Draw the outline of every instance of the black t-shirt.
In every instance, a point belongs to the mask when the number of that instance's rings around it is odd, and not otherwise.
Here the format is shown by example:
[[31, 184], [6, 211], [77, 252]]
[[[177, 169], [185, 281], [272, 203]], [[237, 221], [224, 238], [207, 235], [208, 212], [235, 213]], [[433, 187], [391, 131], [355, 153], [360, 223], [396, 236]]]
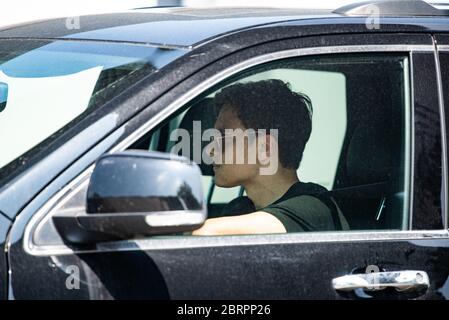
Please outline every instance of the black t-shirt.
[[318, 231], [326, 231], [337, 230], [332, 215], [331, 208], [316, 196], [327, 191], [324, 187], [314, 183], [307, 183], [297, 182], [291, 186], [283, 196], [271, 204], [259, 210], [273, 215], [282, 222], [287, 232]]
[[320, 231], [330, 231], [340, 229], [347, 229], [347, 223], [338, 208], [328, 197], [324, 196], [328, 189], [314, 183], [295, 182], [287, 191], [283, 196], [264, 208], [257, 210], [251, 200], [247, 197], [240, 197], [235, 199], [228, 204], [224, 211], [227, 216], [243, 214], [258, 211], [262, 211], [271, 214], [281, 221], [287, 232]]

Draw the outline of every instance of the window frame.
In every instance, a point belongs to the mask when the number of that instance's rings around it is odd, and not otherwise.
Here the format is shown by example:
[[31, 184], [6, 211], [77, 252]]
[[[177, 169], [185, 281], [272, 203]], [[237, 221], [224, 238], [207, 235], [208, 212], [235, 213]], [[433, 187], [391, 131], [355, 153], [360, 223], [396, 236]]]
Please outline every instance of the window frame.
[[[449, 98], [449, 88], [444, 89], [443, 80], [443, 66], [441, 65], [440, 54], [441, 53], [447, 54], [449, 57], [449, 44], [437, 44], [439, 39], [434, 37], [435, 49], [435, 55], [436, 69], [438, 82], [439, 102], [440, 100], [441, 117], [443, 124], [442, 138], [444, 141], [442, 150], [444, 154], [443, 158], [446, 163], [447, 169], [443, 176], [446, 178], [445, 188], [446, 198], [446, 203], [445, 207], [443, 211], [444, 219], [444, 229], [449, 230], [449, 183], [448, 179], [449, 169], [448, 165], [449, 159], [449, 145], [447, 139], [448, 135], [449, 115], [445, 107], [449, 107], [449, 105], [445, 106], [449, 103], [448, 96]], [[444, 39], [449, 39], [448, 35], [441, 41], [447, 43]], [[449, 82], [449, 78], [447, 81]]]
[[[117, 152], [125, 150], [145, 134], [183, 107], [190, 101], [215, 85], [235, 74], [261, 64], [285, 58], [329, 54], [358, 53], [385, 53], [392, 52], [403, 53], [409, 57], [410, 109], [410, 166], [408, 173], [410, 186], [409, 221], [409, 230], [395, 231], [339, 231], [304, 233], [247, 235], [203, 237], [183, 236], [170, 236], [147, 239], [129, 240], [100, 244], [93, 251], [74, 250], [64, 245], [52, 246], [33, 246], [32, 236], [38, 223], [45, 217], [52, 214], [52, 208], [65, 197], [69, 197], [87, 185], [89, 177], [93, 170], [94, 164], [85, 170], [75, 179], [51, 198], [44, 206], [35, 213], [27, 225], [23, 239], [24, 250], [29, 254], [40, 256], [106, 251], [177, 249], [181, 248], [227, 246], [238, 246], [254, 244], [273, 244], [363, 241], [411, 240], [435, 238], [436, 239], [449, 238], [449, 233], [448, 229], [426, 230], [412, 230], [413, 206], [413, 195], [415, 159], [414, 152], [415, 137], [414, 122], [414, 97], [413, 66], [412, 53], [419, 52], [436, 53], [434, 46], [426, 44], [394, 44], [384, 45], [375, 44], [371, 45], [338, 45], [289, 49], [259, 55], [234, 64], [205, 79], [174, 100], [170, 104], [150, 118], [136, 130], [112, 148], [109, 152]], [[445, 180], [447, 175], [443, 174]]]

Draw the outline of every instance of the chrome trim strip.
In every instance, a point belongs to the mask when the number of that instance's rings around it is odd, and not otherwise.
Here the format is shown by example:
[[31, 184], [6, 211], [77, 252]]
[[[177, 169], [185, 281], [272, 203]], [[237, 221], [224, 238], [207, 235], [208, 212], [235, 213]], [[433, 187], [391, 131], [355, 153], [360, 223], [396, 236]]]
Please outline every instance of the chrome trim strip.
[[[408, 144], [408, 148], [406, 156], [410, 157], [409, 158], [409, 165], [405, 171], [405, 186], [409, 191], [407, 208], [407, 212], [411, 213], [413, 209], [414, 197], [414, 179], [415, 157], [415, 116], [414, 93], [413, 64], [413, 55], [409, 54], [408, 68], [407, 72], [409, 88], [409, 97], [407, 97], [408, 102], [407, 104], [410, 108], [409, 112], [406, 112], [406, 120], [409, 124], [410, 132], [409, 131], [408, 141], [406, 141], [406, 146]], [[406, 217], [403, 217], [403, 229], [407, 228], [408, 230], [412, 230], [413, 214], [408, 214], [408, 227], [405, 222]]]
[[123, 251], [130, 251], [138, 249], [143, 251], [200, 248], [260, 245], [292, 244], [305, 243], [334, 243], [355, 241], [364, 242], [373, 242], [390, 240], [399, 241], [431, 240], [440, 239], [449, 239], [449, 231], [445, 230], [436, 231], [432, 230], [430, 231], [396, 231], [354, 232], [328, 232], [306, 233], [274, 234], [252, 235], [226, 236], [164, 236], [147, 239], [106, 243], [97, 245], [95, 250], [74, 251], [63, 245], [59, 246], [37, 247], [31, 250], [27, 249], [27, 253], [37, 256], [69, 255], [76, 253]]
[[449, 51], [449, 45], [441, 45], [437, 44], [437, 47], [438, 51]]
[[[228, 77], [248, 68], [275, 60], [292, 57], [338, 53], [393, 52], [433, 52], [435, 48], [431, 45], [367, 45], [365, 46], [335, 46], [294, 49], [271, 53], [255, 57], [232, 66], [216, 74], [181, 96], [172, 103], [150, 119], [138, 129], [114, 147], [110, 152], [123, 151], [155, 126], [198, 95]], [[211, 237], [203, 238], [178, 236], [176, 240], [158, 240], [154, 239], [136, 241], [130, 250], [136, 249], [135, 243], [140, 244], [142, 250], [151, 250], [160, 247], [165, 249], [174, 248], [200, 247], [229, 245], [290, 243], [307, 242], [348, 241], [347, 235], [360, 234], [359, 238], [353, 240], [360, 240], [405, 239], [427, 239], [431, 234], [438, 238], [447, 236], [447, 230], [429, 232], [424, 231], [416, 232], [403, 231], [397, 232], [333, 233], [294, 234]], [[65, 187], [57, 193], [32, 217], [25, 230], [23, 245], [25, 252], [31, 255], [46, 255], [73, 254], [73, 250], [66, 246], [56, 246], [38, 247], [33, 244], [32, 237], [34, 230], [41, 219], [51, 212], [58, 202], [87, 183], [90, 174], [95, 166], [92, 165]], [[99, 246], [98, 250], [112, 246], [119, 250], [125, 250], [124, 245], [111, 244]], [[249, 242], [244, 239], [254, 239]], [[388, 237], [382, 239], [381, 235]], [[285, 238], [290, 240], [285, 242]]]
[[431, 37], [434, 43], [434, 56], [436, 68], [437, 83], [438, 89], [438, 95], [440, 114], [440, 123], [442, 151], [442, 163], [443, 173], [442, 181], [443, 179], [442, 191], [444, 199], [443, 200], [442, 209], [441, 207], [442, 213], [443, 226], [447, 231], [448, 227], [447, 217], [448, 213], [448, 167], [447, 150], [446, 127], [443, 89], [441, 73], [441, 69], [439, 57], [439, 53], [437, 48], [437, 44], [436, 40], [434, 36]]

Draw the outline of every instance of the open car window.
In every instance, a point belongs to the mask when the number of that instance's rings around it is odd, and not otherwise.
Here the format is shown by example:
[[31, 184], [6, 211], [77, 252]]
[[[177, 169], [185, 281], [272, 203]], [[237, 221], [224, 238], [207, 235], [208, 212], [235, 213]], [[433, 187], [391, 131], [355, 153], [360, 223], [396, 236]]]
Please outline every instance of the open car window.
[[[349, 230], [404, 230], [408, 228], [409, 217], [410, 169], [410, 103], [410, 91], [408, 57], [396, 54], [343, 54], [312, 57], [286, 59], [258, 66], [230, 78], [197, 98], [167, 122], [149, 134], [147, 149], [171, 152], [176, 141], [171, 141], [170, 136], [173, 131], [180, 128], [187, 130], [192, 138], [192, 152], [194, 143], [193, 138], [199, 129], [194, 123], [201, 123], [200, 136], [206, 129], [214, 127], [217, 115], [214, 105], [214, 96], [223, 89], [236, 83], [245, 83], [273, 79], [278, 79], [289, 84], [291, 90], [308, 96], [313, 107], [312, 129], [297, 173], [300, 181], [315, 183], [325, 188], [349, 224]], [[188, 156], [199, 164], [203, 174], [204, 193], [207, 201], [209, 218], [227, 216], [224, 209], [233, 200], [246, 194], [243, 187], [223, 188], [214, 184], [214, 173], [211, 166], [196, 158], [189, 152]], [[207, 141], [201, 141], [201, 151], [207, 145]], [[278, 106], [281, 113], [283, 105]]]

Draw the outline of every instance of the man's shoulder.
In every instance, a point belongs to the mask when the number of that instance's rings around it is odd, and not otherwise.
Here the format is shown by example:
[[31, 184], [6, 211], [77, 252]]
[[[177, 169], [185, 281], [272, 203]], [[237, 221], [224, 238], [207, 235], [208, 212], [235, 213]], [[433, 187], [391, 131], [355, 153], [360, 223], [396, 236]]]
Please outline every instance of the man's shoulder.
[[321, 200], [315, 196], [311, 195], [297, 195], [268, 206], [260, 210], [273, 215], [283, 223], [287, 231], [288, 232], [311, 231], [319, 231], [332, 230], [335, 228], [333, 222], [331, 209]]
[[329, 212], [330, 209], [322, 198], [317, 195], [307, 194], [300, 194], [282, 200], [273, 204], [269, 205], [265, 208], [283, 208], [291, 211], [296, 214], [302, 214], [302, 215], [310, 213], [310, 214], [318, 212]]

